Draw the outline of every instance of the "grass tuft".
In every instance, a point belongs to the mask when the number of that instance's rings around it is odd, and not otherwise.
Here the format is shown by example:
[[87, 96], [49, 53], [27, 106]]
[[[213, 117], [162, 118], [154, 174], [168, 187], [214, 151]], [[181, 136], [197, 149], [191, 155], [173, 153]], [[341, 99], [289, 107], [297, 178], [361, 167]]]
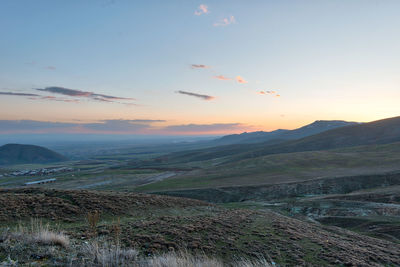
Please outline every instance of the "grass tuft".
[[20, 241], [37, 243], [45, 245], [55, 245], [60, 246], [66, 248], [70, 245], [69, 237], [61, 232], [56, 232], [49, 229], [49, 224], [43, 225], [42, 221], [35, 219], [31, 219], [30, 227], [26, 227], [21, 225], [18, 226], [16, 230], [10, 234], [12, 238], [22, 240]]

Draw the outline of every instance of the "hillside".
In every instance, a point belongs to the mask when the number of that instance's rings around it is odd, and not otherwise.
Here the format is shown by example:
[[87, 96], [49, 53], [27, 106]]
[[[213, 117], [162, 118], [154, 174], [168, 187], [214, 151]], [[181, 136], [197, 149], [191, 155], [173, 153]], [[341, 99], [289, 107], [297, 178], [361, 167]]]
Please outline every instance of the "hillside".
[[[88, 244], [103, 242], [110, 244], [118, 241], [123, 250], [137, 249], [141, 255], [152, 255], [173, 250], [204, 254], [222, 259], [226, 264], [242, 257], [255, 259], [261, 256], [280, 266], [379, 266], [383, 265], [395, 266], [400, 264], [400, 245], [389, 241], [372, 238], [338, 228], [328, 227], [293, 219], [267, 210], [259, 211], [234, 208], [227, 208], [199, 201], [169, 197], [128, 193], [105, 193], [84, 191], [43, 190], [37, 189], [0, 190], [0, 201], [6, 201], [8, 205], [0, 205], [1, 222], [7, 225], [1, 233], [4, 238], [0, 240], [0, 260], [17, 259], [20, 265], [38, 263], [39, 266], [63, 266], [67, 265], [78, 266], [78, 261], [85, 257]], [[56, 247], [40, 243], [34, 244], [21, 240], [18, 234], [7, 232], [12, 224], [17, 224], [16, 218], [21, 219], [19, 229], [32, 217], [50, 221], [52, 227], [62, 227], [62, 231], [71, 241], [70, 247]], [[85, 214], [95, 210], [101, 211], [99, 221], [90, 234]]]
[[66, 159], [64, 156], [46, 148], [39, 146], [32, 145], [12, 144], [7, 144], [0, 147], [0, 165], [24, 164], [39, 163], [49, 163], [54, 162], [65, 161]]
[[382, 145], [372, 145], [321, 151], [311, 151], [268, 155], [231, 162], [226, 163], [214, 166], [208, 166], [203, 168], [190, 171], [178, 176], [169, 178], [162, 181], [142, 186], [137, 189], [145, 192], [198, 188], [212, 188], [228, 186], [243, 186], [256, 185], [275, 184], [291, 182], [296, 182], [325, 177], [334, 177], [380, 173], [400, 170], [399, 164], [400, 160], [400, 142]]
[[291, 130], [279, 129], [274, 131], [268, 132], [261, 131], [238, 134], [228, 135], [215, 140], [216, 145], [243, 144], [257, 143], [270, 142], [280, 142], [297, 139], [312, 135], [333, 129], [346, 126], [354, 125], [359, 124], [355, 122], [351, 122], [336, 120], [319, 120], [309, 124], [297, 129]]
[[386, 119], [372, 122], [341, 127], [299, 139], [284, 142], [276, 144], [272, 144], [268, 142], [255, 144], [241, 144], [218, 146], [207, 149], [203, 149], [173, 153], [162, 157], [157, 161], [165, 163], [173, 163], [208, 160], [225, 157], [224, 161], [226, 162], [258, 157], [273, 154], [323, 150], [374, 144], [386, 144], [400, 141], [400, 117]]

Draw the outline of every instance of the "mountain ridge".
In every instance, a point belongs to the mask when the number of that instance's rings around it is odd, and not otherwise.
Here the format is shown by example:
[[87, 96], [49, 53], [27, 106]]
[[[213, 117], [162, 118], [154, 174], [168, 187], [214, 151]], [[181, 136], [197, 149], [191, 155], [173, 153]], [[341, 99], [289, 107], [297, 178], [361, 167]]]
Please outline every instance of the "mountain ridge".
[[359, 124], [361, 123], [356, 122], [351, 122], [340, 120], [317, 120], [312, 123], [292, 130], [282, 129], [278, 129], [273, 131], [267, 132], [264, 131], [246, 132], [239, 134], [227, 135], [213, 141], [220, 145], [239, 144], [261, 143], [276, 140], [281, 140], [281, 141], [297, 139], [329, 130], [341, 127]]
[[373, 144], [386, 144], [400, 141], [400, 116], [371, 122], [351, 125], [340, 127], [297, 139], [291, 140], [273, 140], [262, 143], [238, 144], [222, 145], [209, 148], [189, 151], [177, 152], [162, 157], [160, 161], [169, 162], [180, 162], [208, 160], [217, 158], [228, 157], [227, 161], [233, 161], [273, 154], [288, 153], [306, 151], [314, 151]]

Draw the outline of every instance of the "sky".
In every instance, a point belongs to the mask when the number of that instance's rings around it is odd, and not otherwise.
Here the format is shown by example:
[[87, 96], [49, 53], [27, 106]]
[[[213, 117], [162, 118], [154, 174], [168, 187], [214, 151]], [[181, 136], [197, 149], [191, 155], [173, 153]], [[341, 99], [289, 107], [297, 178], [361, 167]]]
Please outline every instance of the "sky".
[[192, 1], [188, 0], [152, 1], [95, 0], [41, 1], [2, 0], [0, 7], [0, 134], [27, 133], [84, 133], [162, 135], [217, 135], [261, 130], [294, 129], [317, 120], [341, 120], [366, 122], [400, 115], [400, 15], [400, 1], [372, 0], [260, 0]]

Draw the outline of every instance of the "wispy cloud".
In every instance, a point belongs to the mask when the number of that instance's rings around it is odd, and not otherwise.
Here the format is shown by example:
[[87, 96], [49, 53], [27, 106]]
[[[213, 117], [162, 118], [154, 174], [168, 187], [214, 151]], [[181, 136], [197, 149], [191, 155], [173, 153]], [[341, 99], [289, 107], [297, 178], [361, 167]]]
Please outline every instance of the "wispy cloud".
[[0, 95], [18, 96], [31, 97], [35, 97], [39, 96], [38, 94], [22, 93], [6, 92], [0, 92]]
[[56, 70], [56, 67], [54, 66], [46, 66], [45, 68], [49, 70]]
[[[0, 95], [9, 96], [23, 97], [30, 100], [43, 100], [64, 102], [71, 103], [77, 103], [81, 102], [77, 98], [85, 97], [93, 100], [102, 102], [115, 103], [127, 105], [137, 105], [134, 103], [128, 101], [136, 100], [132, 98], [127, 98], [108, 95], [100, 94], [78, 90], [71, 89], [60, 87], [47, 87], [45, 88], [36, 88], [37, 91], [59, 94], [63, 95], [67, 97], [60, 97], [52, 96], [42, 95], [31, 93], [25, 93], [6, 91], [8, 92], [0, 92]], [[66, 98], [68, 97], [72, 97], [70, 98]]]
[[[75, 99], [60, 98], [52, 96], [41, 96], [39, 99], [53, 101], [63, 102], [72, 103], [79, 103], [79, 100]], [[31, 98], [29, 99], [36, 100], [39, 98]]]
[[36, 94], [29, 93], [25, 93], [7, 92], [0, 92], [0, 95], [24, 97], [31, 100], [48, 100], [52, 101], [69, 102], [73, 102], [78, 103], [79, 101], [75, 99], [57, 98], [59, 97], [49, 96], [44, 96]]
[[275, 94], [278, 92], [274, 91], [259, 91], [259, 94]]
[[76, 124], [56, 122], [37, 121], [31, 120], [0, 120], [0, 133], [33, 133], [41, 131], [44, 132], [48, 131], [49, 132], [53, 131], [56, 129], [60, 129], [61, 131], [67, 128], [75, 127]]
[[191, 64], [191, 68], [194, 69], [204, 69], [211, 68], [210, 66], [202, 64]]
[[243, 84], [245, 84], [249, 82], [247, 81], [240, 76], [237, 76], [236, 79], [237, 82]]
[[275, 97], [281, 97], [281, 95], [276, 92], [278, 91], [271, 91], [273, 90], [264, 91], [262, 90], [258, 92], [258, 94], [265, 95], [271, 95]]
[[33, 120], [0, 120], [0, 133], [65, 133], [88, 133], [111, 134], [141, 134], [153, 129], [152, 124], [160, 122], [164, 122], [164, 120], [136, 119], [138, 120], [104, 120], [92, 123], [82, 123], [60, 122], [35, 121]]
[[42, 88], [38, 88], [35, 90], [41, 91], [64, 95], [72, 97], [82, 97], [89, 98], [93, 100], [104, 102], [115, 102], [118, 100], [127, 100], [131, 101], [136, 99], [130, 98], [120, 97], [102, 94], [97, 94], [97, 93], [79, 90], [66, 88], [62, 87], [53, 86], [51, 87]]
[[235, 17], [231, 15], [232, 16], [226, 17], [228, 18], [223, 18], [223, 19], [213, 24], [213, 26], [217, 27], [220, 26], [228, 26], [228, 25], [236, 23], [236, 21]]
[[187, 95], [195, 97], [208, 101], [215, 99], [215, 97], [207, 95], [200, 94], [184, 91], [180, 91], [182, 90], [175, 92], [177, 93]]
[[237, 123], [217, 123], [213, 124], [194, 124], [176, 125], [168, 126], [163, 129], [167, 131], [178, 132], [200, 132], [221, 131], [227, 131], [240, 128], [243, 127], [243, 124]]
[[25, 62], [26, 65], [35, 65], [38, 63], [35, 61], [28, 61], [30, 62]]
[[100, 122], [83, 124], [84, 128], [96, 131], [105, 132], [112, 131], [122, 133], [132, 133], [148, 129], [150, 128], [152, 123], [160, 122], [164, 122], [164, 120], [105, 120]]
[[164, 120], [150, 119], [137, 119], [131, 120], [117, 119], [115, 120], [103, 120], [88, 123], [82, 122], [57, 122], [26, 120], [0, 120], [0, 134], [27, 133], [52, 133], [75, 134], [80, 133], [103, 134], [136, 134], [140, 135], [144, 134], [161, 135], [185, 135], [237, 133], [256, 129], [256, 127], [240, 123], [225, 123], [197, 124], [193, 123], [187, 124], [162, 126], [158, 123], [164, 123]]
[[224, 81], [229, 80], [233, 80], [230, 78], [226, 77], [222, 75], [217, 75], [219, 76], [214, 76], [215, 79], [222, 80], [226, 80]]
[[203, 4], [202, 4], [196, 9], [198, 10], [195, 10], [194, 14], [198, 16], [209, 13], [209, 10], [207, 5]]

